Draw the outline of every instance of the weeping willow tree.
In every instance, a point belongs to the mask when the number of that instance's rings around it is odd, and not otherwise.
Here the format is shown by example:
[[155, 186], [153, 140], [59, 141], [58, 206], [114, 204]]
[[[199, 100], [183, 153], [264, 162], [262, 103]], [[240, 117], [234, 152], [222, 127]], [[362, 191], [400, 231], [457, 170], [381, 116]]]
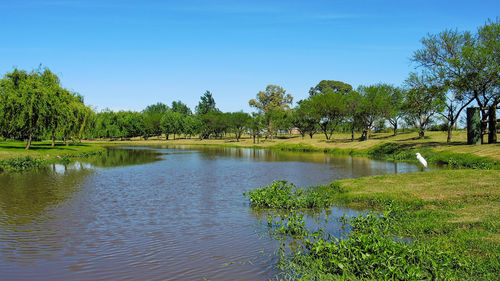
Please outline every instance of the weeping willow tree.
[[84, 104], [82, 97], [63, 88], [58, 77], [48, 69], [39, 68], [30, 72], [23, 70], [15, 69], [4, 76], [0, 81], [0, 133], [3, 137], [21, 140], [26, 140], [26, 149], [30, 148], [33, 139], [50, 136], [53, 147], [57, 136], [67, 139], [75, 137], [80, 139], [86, 125], [86, 121], [92, 110]]

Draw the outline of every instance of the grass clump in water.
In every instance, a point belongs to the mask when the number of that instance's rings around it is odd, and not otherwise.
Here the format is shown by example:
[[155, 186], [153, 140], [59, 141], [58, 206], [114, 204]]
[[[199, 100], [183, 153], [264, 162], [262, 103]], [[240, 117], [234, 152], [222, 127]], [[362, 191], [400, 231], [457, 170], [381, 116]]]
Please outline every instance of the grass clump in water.
[[[267, 208], [287, 210], [307, 208], [319, 208], [331, 206], [333, 202], [333, 194], [340, 191], [340, 187], [335, 184], [325, 185], [307, 189], [297, 187], [292, 183], [283, 180], [279, 181], [273, 181], [270, 185], [252, 190], [243, 194], [250, 199], [250, 203], [252, 207], [261, 208]], [[325, 192], [328, 188], [331, 192]]]
[[26, 157], [9, 158], [11, 159], [4, 160], [0, 160], [0, 172], [3, 171], [22, 171], [36, 168], [40, 167], [45, 164], [45, 161], [41, 159], [35, 158], [28, 156], [24, 156]]

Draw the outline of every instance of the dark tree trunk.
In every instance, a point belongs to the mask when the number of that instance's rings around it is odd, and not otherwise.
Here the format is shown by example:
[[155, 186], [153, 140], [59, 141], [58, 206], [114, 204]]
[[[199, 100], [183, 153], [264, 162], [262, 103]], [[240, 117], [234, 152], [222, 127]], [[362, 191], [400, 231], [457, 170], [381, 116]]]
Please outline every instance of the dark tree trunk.
[[452, 131], [453, 125], [454, 124], [450, 123], [447, 130], [447, 143], [450, 143], [451, 141], [452, 135]]
[[31, 145], [32, 139], [32, 135], [34, 134], [30, 133], [28, 138], [26, 147], [25, 148], [26, 150], [30, 150], [29, 149]]
[[488, 142], [489, 144], [498, 142], [497, 141], [497, 137], [496, 126], [497, 121], [496, 112], [496, 106], [491, 106], [489, 109], [488, 116], [489, 114], [489, 118], [488, 129], [489, 127]]
[[397, 121], [393, 126], [393, 135], [396, 136], [397, 134], [397, 128], [398, 130]]
[[54, 147], [55, 145], [55, 130], [52, 130], [52, 139], [51, 137], [52, 141], [51, 147]]

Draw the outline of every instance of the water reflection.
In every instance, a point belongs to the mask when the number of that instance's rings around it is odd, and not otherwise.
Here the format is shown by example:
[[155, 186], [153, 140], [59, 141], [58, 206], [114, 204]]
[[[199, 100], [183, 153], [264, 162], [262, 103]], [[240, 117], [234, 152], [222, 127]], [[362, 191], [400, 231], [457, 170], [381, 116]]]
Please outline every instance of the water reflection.
[[87, 160], [91, 165], [99, 167], [108, 167], [123, 166], [143, 164], [147, 163], [151, 163], [159, 160], [160, 153], [153, 149], [148, 148], [144, 148], [136, 147], [138, 148], [126, 147], [117, 148], [110, 147], [104, 154], [99, 156], [93, 157]]

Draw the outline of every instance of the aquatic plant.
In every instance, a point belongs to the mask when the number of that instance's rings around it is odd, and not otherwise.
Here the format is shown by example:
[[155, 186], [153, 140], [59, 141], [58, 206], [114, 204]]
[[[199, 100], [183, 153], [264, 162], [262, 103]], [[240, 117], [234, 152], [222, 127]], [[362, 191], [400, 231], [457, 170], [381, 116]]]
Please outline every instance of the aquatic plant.
[[35, 158], [28, 156], [24, 156], [26, 157], [9, 158], [11, 159], [4, 160], [0, 160], [0, 171], [21, 171], [40, 167], [41, 166], [45, 163], [45, 161], [41, 159]]
[[[305, 208], [320, 208], [330, 206], [333, 202], [333, 194], [339, 191], [339, 188], [335, 184], [320, 186], [313, 188], [301, 188], [297, 187], [292, 183], [282, 180], [280, 181], [276, 180], [267, 186], [258, 188], [243, 194], [250, 199], [250, 203], [252, 207], [261, 208], [267, 208], [291, 210]], [[320, 191], [317, 189], [330, 189], [331, 192]]]
[[354, 217], [349, 219], [343, 218], [344, 222], [350, 226], [351, 230], [346, 239], [339, 239], [330, 235], [322, 235], [324, 228], [311, 233], [300, 228], [300, 236], [296, 235], [297, 225], [289, 222], [301, 217], [296, 213], [278, 223], [269, 226], [278, 228], [274, 231], [283, 234], [291, 233], [295, 238], [304, 237], [299, 247], [295, 243], [292, 251], [278, 250], [280, 261], [278, 265], [282, 271], [281, 275], [286, 279], [293, 280], [435, 280], [467, 280], [472, 277], [479, 280], [493, 277], [492, 273], [487, 271], [468, 256], [464, 256], [449, 250], [443, 250], [436, 244], [395, 238], [390, 231], [390, 225], [393, 221], [391, 215], [394, 211], [389, 208], [382, 216], [371, 213]]

